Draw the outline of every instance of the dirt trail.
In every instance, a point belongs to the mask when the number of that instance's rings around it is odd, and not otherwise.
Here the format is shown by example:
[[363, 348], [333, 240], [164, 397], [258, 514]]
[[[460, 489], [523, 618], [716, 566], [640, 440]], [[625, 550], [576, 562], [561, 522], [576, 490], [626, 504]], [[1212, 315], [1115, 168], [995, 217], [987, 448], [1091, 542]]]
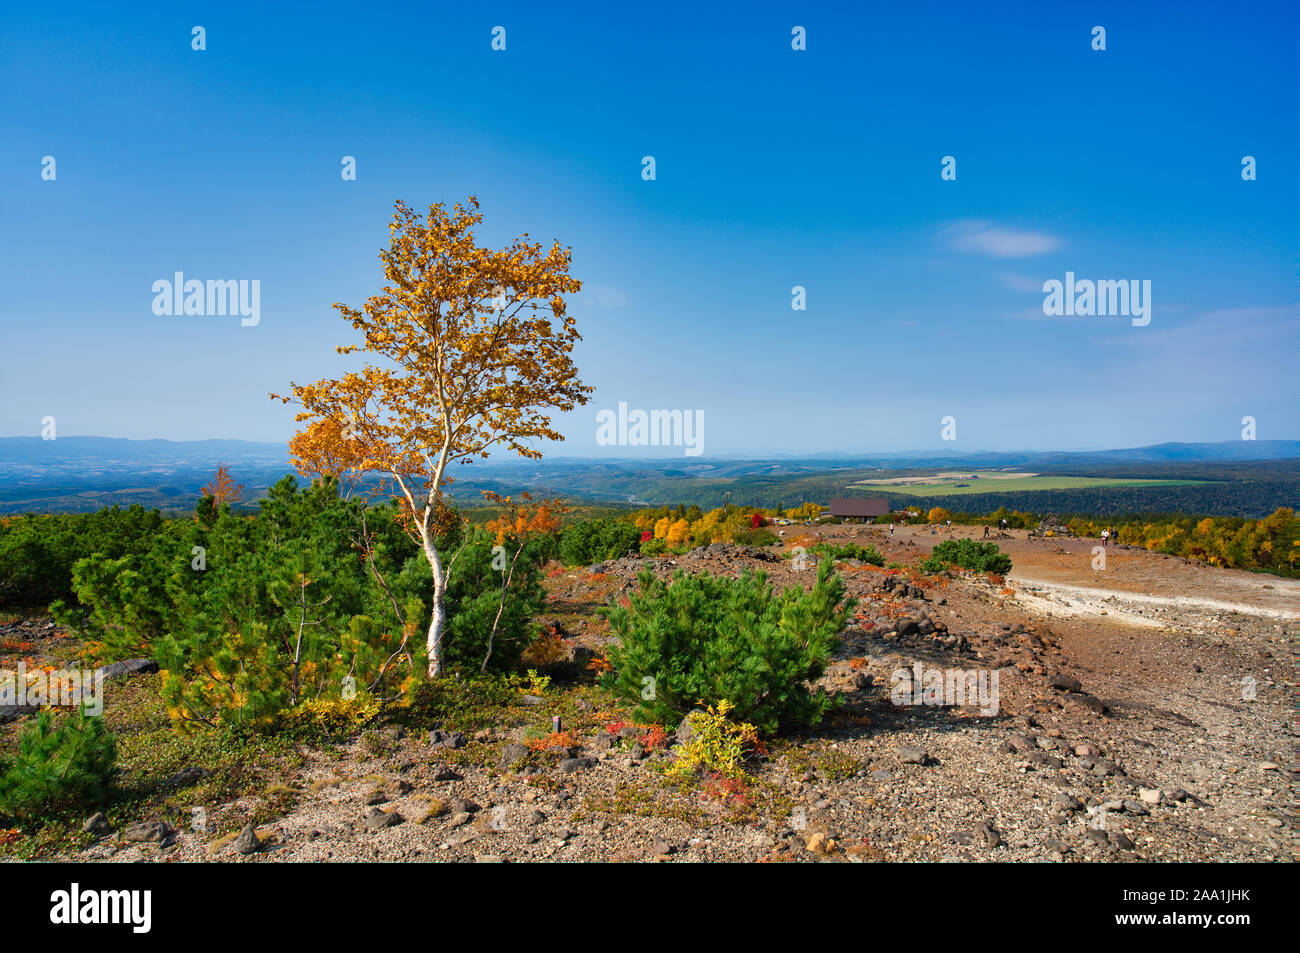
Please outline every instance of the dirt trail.
[[1198, 612], [1242, 614], [1282, 620], [1296, 618], [1296, 612], [1269, 606], [1192, 596], [1151, 595], [1112, 589], [1076, 586], [1028, 578], [1013, 572], [1009, 578], [1020, 593], [1020, 601], [1027, 605], [1051, 605], [1054, 611], [1074, 615], [1090, 615], [1107, 614], [1124, 616], [1140, 625], [1161, 625], [1157, 619], [1145, 618], [1145, 607], [1177, 609]]
[[[1031, 538], [1025, 530], [1011, 530], [1008, 539], [994, 540], [1011, 558], [1014, 566], [1009, 579], [1022, 586], [1092, 599], [1123, 597], [1124, 601], [1253, 614], [1276, 618], [1300, 618], [1300, 582], [1241, 570], [1215, 568], [1195, 561], [1146, 551], [1139, 547], [1112, 546], [1105, 549], [1105, 570], [1093, 569], [1094, 551], [1101, 540], [1080, 538]], [[820, 528], [822, 536], [851, 538], [889, 548], [914, 547], [918, 554], [930, 552], [938, 543], [948, 539], [982, 539], [981, 527], [952, 526], [932, 535], [928, 526], [897, 527], [891, 539], [888, 527], [836, 526]]]

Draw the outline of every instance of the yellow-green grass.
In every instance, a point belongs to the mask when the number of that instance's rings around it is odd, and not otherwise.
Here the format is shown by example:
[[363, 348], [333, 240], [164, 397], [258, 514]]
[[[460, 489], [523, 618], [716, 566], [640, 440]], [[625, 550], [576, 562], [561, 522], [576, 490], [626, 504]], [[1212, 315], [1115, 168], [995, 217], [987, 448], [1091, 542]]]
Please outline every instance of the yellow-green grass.
[[1122, 479], [1040, 475], [1017, 478], [977, 479], [946, 479], [940, 482], [897, 486], [872, 487], [886, 493], [929, 497], [934, 496], [985, 494], [1045, 490], [1084, 489], [1112, 487], [1158, 487], [1196, 485], [1211, 482], [1199, 480]]

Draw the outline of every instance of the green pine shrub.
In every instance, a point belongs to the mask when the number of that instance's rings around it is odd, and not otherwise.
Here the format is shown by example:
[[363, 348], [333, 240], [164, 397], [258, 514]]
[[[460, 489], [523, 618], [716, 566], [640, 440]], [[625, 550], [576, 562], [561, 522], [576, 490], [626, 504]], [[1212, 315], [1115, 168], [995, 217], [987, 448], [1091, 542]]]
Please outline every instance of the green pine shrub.
[[157, 535], [171, 531], [170, 523], [159, 512], [133, 505], [125, 509], [115, 506], [86, 514], [37, 514], [0, 518], [0, 608], [44, 608], [57, 599], [71, 599], [72, 567], [78, 560], [98, 553], [108, 557], [118, 557], [148, 547]]
[[856, 559], [869, 565], [884, 566], [884, 558], [874, 546], [870, 545], [864, 546], [854, 543], [847, 543], [839, 545], [831, 543], [819, 543], [808, 550], [813, 554], [826, 557], [832, 561], [852, 559]]
[[[186, 726], [226, 724], [270, 725], [284, 709], [334, 699], [404, 700], [427, 669], [425, 635], [429, 622], [430, 568], [389, 505], [368, 507], [363, 499], [341, 499], [335, 481], [318, 481], [303, 489], [289, 476], [272, 487], [255, 517], [237, 516], [226, 507], [210, 511], [120, 559], [97, 554], [77, 562], [72, 573], [75, 596], [82, 609], [56, 605], [55, 617], [87, 641], [92, 656], [108, 660], [149, 655], [162, 668], [162, 695], [175, 721]], [[438, 539], [450, 567], [446, 601], [448, 619], [444, 636], [448, 666], [479, 670], [485, 656], [488, 633], [500, 610], [489, 669], [509, 669], [536, 633], [530, 617], [544, 604], [537, 561], [528, 551], [521, 557], [503, 597], [503, 575], [493, 569], [493, 537], [486, 530], [455, 527]]]
[[976, 572], [1006, 575], [1012, 568], [1012, 560], [993, 543], [983, 543], [968, 539], [944, 540], [935, 546], [930, 556], [919, 564], [921, 571], [927, 573], [940, 573], [953, 565]]
[[779, 537], [770, 530], [763, 528], [742, 528], [735, 531], [732, 538], [735, 544], [759, 547], [775, 545], [780, 541]]
[[115, 774], [116, 742], [104, 726], [102, 718], [88, 716], [79, 711], [66, 717], [58, 725], [48, 711], [42, 711], [20, 734], [18, 753], [10, 759], [0, 759], [0, 816], [31, 818], [43, 813], [70, 807], [95, 804], [107, 794]]
[[584, 566], [603, 561], [622, 557], [637, 551], [641, 533], [629, 520], [620, 518], [577, 520], [564, 528], [560, 535], [558, 552], [560, 560], [567, 566]]
[[617, 605], [606, 610], [612, 631], [620, 640], [607, 655], [613, 667], [605, 680], [618, 696], [637, 706], [637, 721], [675, 724], [694, 708], [729, 703], [736, 718], [771, 733], [785, 726], [817, 723], [831, 703], [824, 691], [810, 686], [824, 672], [835, 640], [849, 618], [854, 600], [844, 600], [845, 586], [829, 561], [822, 563], [815, 586], [809, 592], [794, 586], [777, 595], [764, 573], [746, 572], [736, 579], [705, 574], [694, 576], [678, 571], [669, 583], [658, 579], [648, 569], [638, 577], [639, 591], [629, 597], [627, 606]]

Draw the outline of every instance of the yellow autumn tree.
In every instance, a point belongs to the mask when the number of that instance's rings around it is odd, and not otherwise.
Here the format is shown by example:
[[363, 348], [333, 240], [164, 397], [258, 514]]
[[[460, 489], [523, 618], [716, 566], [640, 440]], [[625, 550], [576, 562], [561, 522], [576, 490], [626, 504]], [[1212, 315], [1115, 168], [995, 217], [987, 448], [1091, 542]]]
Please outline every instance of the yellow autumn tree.
[[516, 565], [530, 540], [560, 530], [559, 514], [568, 511], [559, 499], [532, 504], [529, 492], [523, 492], [517, 502], [509, 496], [501, 496], [493, 491], [483, 490], [482, 494], [486, 501], [501, 508], [501, 515], [485, 524], [485, 529], [495, 537], [493, 568], [502, 573], [502, 586], [498, 606], [488, 635], [486, 653], [480, 668], [481, 674], [486, 672], [493, 653], [495, 638], [505, 605], [506, 593], [513, 581]]
[[451, 467], [506, 448], [526, 458], [540, 458], [537, 441], [564, 439], [552, 426], [551, 411], [567, 412], [586, 402], [592, 389], [580, 383], [570, 352], [580, 338], [564, 297], [579, 291], [582, 283], [569, 275], [572, 251], [556, 242], [547, 250], [524, 235], [498, 251], [477, 245], [473, 228], [483, 220], [473, 195], [464, 206], [433, 204], [421, 215], [399, 200], [391, 223], [389, 247], [379, 252], [387, 283], [359, 309], [338, 302], [333, 307], [364, 336], [363, 343], [337, 346], [340, 355], [365, 354], [363, 369], [307, 385], [292, 383], [289, 396], [271, 396], [301, 406], [295, 420], [306, 425], [293, 442], [295, 460], [311, 469], [344, 461], [356, 472], [379, 475], [378, 493], [393, 492], [402, 504], [404, 518], [433, 572], [433, 605], [427, 636], [429, 676], [438, 677], [443, 671], [446, 571], [436, 538]]
[[233, 504], [241, 501], [243, 496], [244, 484], [235, 484], [227, 464], [219, 463], [213, 479], [210, 483], [202, 487], [200, 491], [203, 496], [213, 498], [214, 504], [218, 507], [225, 504]]
[[364, 463], [367, 457], [366, 449], [356, 435], [352, 421], [339, 422], [325, 417], [313, 421], [289, 441], [290, 460], [301, 474], [315, 478], [335, 477], [343, 489], [345, 498], [350, 496], [365, 475]]
[[666, 544], [670, 547], [675, 548], [685, 544], [689, 538], [689, 522], [683, 518], [672, 523], [668, 528], [665, 535]]

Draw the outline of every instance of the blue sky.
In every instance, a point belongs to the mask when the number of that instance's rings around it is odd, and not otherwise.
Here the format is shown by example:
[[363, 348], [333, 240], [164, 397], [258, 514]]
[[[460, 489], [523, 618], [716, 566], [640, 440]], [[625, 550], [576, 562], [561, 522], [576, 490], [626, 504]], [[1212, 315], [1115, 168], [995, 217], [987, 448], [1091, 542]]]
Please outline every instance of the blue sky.
[[[1243, 415], [1256, 417], [1259, 438], [1296, 438], [1297, 131], [1294, 3], [1244, 5], [1095, 3], [853, 5], [501, 4], [467, 11], [426, 4], [321, 4], [276, 8], [263, 4], [137, 4], [127, 13], [102, 4], [0, 7], [0, 329], [0, 434], [39, 434], [41, 417], [55, 415], [60, 435], [286, 440], [293, 414], [265, 394], [345, 369], [332, 348], [353, 338], [330, 304], [361, 304], [382, 282], [377, 256], [397, 197], [417, 206], [478, 195], [485, 218], [479, 240], [501, 245], [520, 232], [571, 245], [584, 292], [570, 305], [585, 338], [575, 356], [594, 401], [560, 422], [569, 439], [549, 454], [628, 454], [595, 444], [597, 410], [628, 405], [704, 411], [707, 454], [1123, 447], [1171, 440], [1237, 440]], [[1151, 280], [1152, 323], [1134, 328], [1127, 317], [1044, 317], [1042, 283], [1070, 271], [1080, 278]], [[262, 320], [154, 315], [152, 283], [179, 270], [188, 277], [260, 279]], [[357, 157], [357, 181], [340, 179], [341, 156]], [[957, 442], [940, 440], [940, 418], [956, 417]], [[957, 180], [940, 180], [942, 156], [957, 158]], [[1258, 180], [1241, 180], [1242, 156], [1257, 158]], [[807, 51], [791, 50], [792, 26], [807, 28]], [[791, 310], [792, 286], [807, 288], [807, 311]], [[657, 180], [641, 180], [641, 156], [656, 157]], [[190, 49], [192, 26], [207, 28], [207, 50]], [[1093, 26], [1106, 27], [1107, 50], [1091, 50]], [[506, 27], [507, 50], [490, 50], [495, 25]], [[41, 180], [44, 155], [56, 158], [57, 180]]]

